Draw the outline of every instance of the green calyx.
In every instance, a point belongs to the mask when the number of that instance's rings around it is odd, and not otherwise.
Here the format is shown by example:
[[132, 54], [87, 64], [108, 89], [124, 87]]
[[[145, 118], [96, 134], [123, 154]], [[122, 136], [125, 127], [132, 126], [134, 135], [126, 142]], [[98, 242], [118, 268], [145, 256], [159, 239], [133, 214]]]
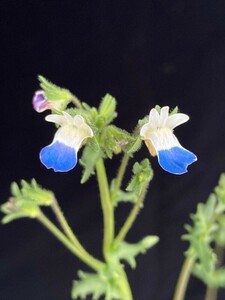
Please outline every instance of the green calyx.
[[38, 78], [40, 82], [40, 87], [43, 89], [45, 97], [51, 102], [58, 102], [59, 104], [59, 110], [64, 110], [72, 99], [73, 96], [71, 94], [69, 90], [62, 88], [59, 87], [48, 80], [44, 77], [40, 75], [39, 74]]

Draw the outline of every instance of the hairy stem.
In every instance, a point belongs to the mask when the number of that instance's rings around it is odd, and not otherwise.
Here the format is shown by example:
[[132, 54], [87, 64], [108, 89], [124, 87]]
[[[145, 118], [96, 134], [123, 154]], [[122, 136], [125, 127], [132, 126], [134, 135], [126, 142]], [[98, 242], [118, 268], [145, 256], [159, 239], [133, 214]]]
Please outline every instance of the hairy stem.
[[40, 212], [38, 217], [37, 218], [59, 241], [76, 256], [93, 269], [97, 271], [105, 265], [100, 261], [93, 257], [83, 249], [83, 250], [80, 249], [76, 247], [48, 218], [41, 212]]
[[136, 219], [140, 209], [141, 209], [143, 203], [147, 190], [148, 184], [146, 184], [146, 185], [143, 189], [137, 201], [131, 211], [129, 215], [121, 229], [116, 237], [114, 242], [117, 243], [118, 243], [124, 240], [127, 234], [131, 228], [135, 220]]
[[126, 153], [125, 153], [121, 161], [120, 167], [119, 167], [117, 175], [115, 179], [115, 183], [114, 190], [116, 192], [120, 189], [124, 175], [129, 161], [130, 156]]
[[114, 211], [112, 203], [110, 198], [109, 187], [105, 168], [103, 159], [101, 158], [97, 161], [96, 166], [97, 178], [100, 192], [100, 196], [102, 209], [103, 213], [104, 233], [103, 242], [103, 253], [106, 260], [107, 260], [108, 255], [112, 242], [114, 238]]
[[73, 232], [66, 219], [56, 199], [54, 197], [53, 203], [52, 201], [51, 207], [61, 227], [67, 236], [74, 245], [77, 248], [83, 251], [84, 250], [85, 250]]
[[194, 259], [193, 257], [189, 257], [187, 256], [182, 266], [181, 273], [180, 271], [179, 277], [177, 281], [177, 285], [176, 286], [174, 295], [173, 300], [184, 300], [184, 299], [186, 292], [187, 287], [191, 273], [192, 267], [193, 267]]
[[[216, 269], [220, 268], [221, 264], [222, 265], [224, 257], [224, 249], [217, 244], [216, 243], [215, 249], [215, 253], [217, 257], [217, 262]], [[205, 297], [205, 300], [216, 300], [218, 296], [218, 288], [214, 287], [211, 287], [207, 286]]]

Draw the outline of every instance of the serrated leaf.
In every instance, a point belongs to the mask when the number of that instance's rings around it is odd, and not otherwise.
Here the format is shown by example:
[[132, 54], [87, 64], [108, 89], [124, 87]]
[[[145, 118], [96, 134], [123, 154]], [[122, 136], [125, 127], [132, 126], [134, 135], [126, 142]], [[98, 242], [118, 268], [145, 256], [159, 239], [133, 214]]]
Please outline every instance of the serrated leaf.
[[11, 185], [11, 190], [12, 196], [6, 202], [1, 205], [1, 210], [6, 216], [1, 220], [4, 224], [16, 219], [24, 217], [34, 218], [37, 217], [40, 211], [39, 206], [50, 206], [54, 199], [54, 194], [50, 191], [44, 189], [40, 187], [34, 179], [32, 179], [30, 184], [24, 180], [21, 180], [21, 189], [14, 181]]
[[204, 282], [206, 285], [218, 287], [222, 286], [222, 281], [225, 280], [224, 269], [222, 268], [217, 269], [217, 258], [214, 249], [214, 245], [215, 243], [221, 246], [225, 246], [225, 240], [224, 236], [225, 230], [225, 206], [222, 198], [224, 197], [225, 179], [222, 174], [220, 178], [218, 186], [215, 189], [215, 193], [211, 193], [205, 203], [198, 203], [196, 213], [191, 215], [193, 225], [186, 225], [185, 228], [188, 233], [183, 236], [184, 239], [189, 241], [190, 245], [187, 253], [195, 258], [195, 262], [193, 270], [193, 274]]
[[145, 254], [147, 250], [148, 250], [155, 245], [159, 241], [159, 237], [157, 236], [147, 236], [137, 243], [133, 244], [125, 242], [122, 242], [113, 249], [113, 256], [118, 260], [123, 260], [127, 262], [133, 269], [136, 267], [136, 261], [135, 259], [137, 255], [141, 254]]
[[115, 283], [115, 278], [111, 277], [110, 273], [104, 272], [105, 271], [98, 273], [87, 273], [82, 271], [78, 271], [78, 276], [80, 279], [73, 282], [73, 285], [72, 289], [71, 294], [72, 299], [79, 299], [77, 298], [86, 299], [87, 295], [92, 295], [92, 299], [94, 300], [98, 300], [101, 296], [105, 295], [105, 299], [112, 300], [123, 300], [122, 293], [119, 288], [119, 284]]
[[87, 273], [80, 271], [79, 270], [78, 275], [81, 279], [79, 281], [75, 281], [74, 280], [72, 289], [71, 294], [72, 299], [77, 299], [80, 297], [81, 299], [85, 299], [88, 295], [93, 295], [92, 299], [97, 300], [103, 295], [106, 293], [106, 289], [104, 281], [100, 279], [99, 275], [95, 274]]

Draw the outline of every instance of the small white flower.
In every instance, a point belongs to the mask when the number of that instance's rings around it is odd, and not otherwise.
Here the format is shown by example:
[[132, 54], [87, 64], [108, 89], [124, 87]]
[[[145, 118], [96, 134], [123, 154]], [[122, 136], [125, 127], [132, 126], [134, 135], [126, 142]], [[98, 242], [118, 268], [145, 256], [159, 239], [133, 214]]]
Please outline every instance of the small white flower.
[[72, 169], [76, 166], [77, 162], [77, 153], [81, 146], [83, 141], [88, 138], [94, 136], [92, 129], [85, 122], [81, 115], [77, 115], [73, 117], [67, 113], [63, 111], [63, 115], [52, 114], [45, 117], [46, 121], [56, 123], [60, 126], [55, 135], [52, 143], [44, 148], [40, 151], [40, 160], [48, 169], [53, 168], [55, 172], [66, 172]]
[[173, 133], [173, 129], [178, 126], [188, 121], [189, 119], [188, 115], [180, 113], [176, 113], [172, 115], [169, 115], [169, 107], [165, 106], [160, 109], [160, 113], [154, 108], [150, 111], [148, 123], [143, 125], [140, 130], [140, 134], [145, 143], [148, 148], [151, 155], [158, 157], [158, 161], [161, 167], [168, 172], [179, 175], [187, 172], [187, 167], [198, 159], [193, 153], [182, 147], [175, 135]]

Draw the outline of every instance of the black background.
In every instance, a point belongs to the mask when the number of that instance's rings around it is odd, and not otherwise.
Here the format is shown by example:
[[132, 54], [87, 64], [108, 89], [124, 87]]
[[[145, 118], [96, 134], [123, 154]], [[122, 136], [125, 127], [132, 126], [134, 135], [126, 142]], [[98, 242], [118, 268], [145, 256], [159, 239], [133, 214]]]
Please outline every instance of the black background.
[[[39, 161], [38, 154], [41, 148], [51, 142], [55, 130], [53, 126], [44, 121], [44, 114], [37, 114], [32, 108], [31, 101], [34, 91], [38, 89], [37, 74], [42, 74], [55, 83], [69, 89], [84, 101], [96, 106], [107, 91], [117, 98], [119, 115], [115, 124], [131, 131], [138, 120], [147, 114], [155, 104], [174, 106], [178, 105], [181, 111], [190, 115], [190, 121], [175, 130], [183, 146], [197, 154], [198, 162], [189, 167], [189, 172], [182, 176], [171, 175], [161, 170], [155, 159], [151, 159], [155, 174], [145, 205], [127, 239], [133, 243], [148, 234], [160, 235], [161, 242], [144, 256], [138, 257], [136, 270], [127, 269], [135, 300], [166, 300], [172, 298], [173, 290], [187, 244], [179, 239], [184, 232], [183, 225], [189, 221], [189, 213], [195, 211], [197, 201], [204, 201], [217, 182], [219, 174], [225, 170], [225, 119], [225, 1], [186, 1], [182, 0], [166, 1], [161, 0], [137, 1], [27, 1], [0, 0], [1, 53], [1, 191], [0, 195], [2, 203], [8, 198], [10, 182], [34, 177], [45, 187], [54, 191], [70, 223], [84, 245], [97, 256], [101, 258], [102, 218], [95, 179], [83, 186], [79, 185], [81, 166], [66, 174], [55, 173], [44, 168]], [[0, 228], [0, 300], [70, 300], [71, 281], [75, 279], [77, 269], [88, 270], [34, 220], [20, 220]], [[204, 287], [197, 279], [191, 279], [186, 299], [204, 299]], [[117, 210], [117, 228], [130, 210], [128, 205], [121, 205]], [[120, 158], [106, 164], [112, 177]], [[138, 158], [148, 156], [147, 149], [143, 148]], [[220, 291], [220, 300], [225, 297]]]

